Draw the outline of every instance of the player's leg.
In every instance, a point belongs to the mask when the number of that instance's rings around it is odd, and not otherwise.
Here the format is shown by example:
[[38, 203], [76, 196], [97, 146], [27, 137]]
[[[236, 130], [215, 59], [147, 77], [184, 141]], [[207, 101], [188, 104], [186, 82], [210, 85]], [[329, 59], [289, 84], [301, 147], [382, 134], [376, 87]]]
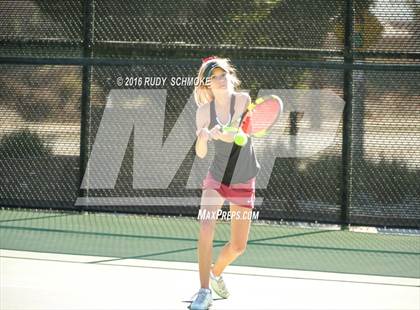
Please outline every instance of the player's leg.
[[195, 295], [196, 297], [191, 304], [190, 308], [191, 310], [200, 309], [207, 309], [213, 302], [211, 291], [209, 288], [210, 272], [212, 257], [212, 251], [214, 234], [217, 218], [217, 212], [223, 204], [224, 200], [216, 190], [212, 189], [203, 189], [203, 191], [199, 216], [200, 226], [198, 245], [198, 254], [199, 266], [200, 282], [201, 288]]
[[[203, 190], [201, 201], [200, 216], [200, 225], [198, 245], [198, 254], [200, 278], [200, 283], [202, 288], [209, 288], [209, 276], [212, 259], [212, 253], [214, 234], [217, 218], [218, 217], [213, 218], [212, 214], [217, 214], [217, 212], [222, 206], [224, 202], [224, 198], [214, 189]], [[211, 218], [206, 218], [207, 216]]]
[[253, 210], [250, 208], [245, 208], [231, 203], [230, 207], [231, 215], [231, 235], [230, 240], [223, 248], [211, 272], [211, 285], [214, 291], [222, 298], [228, 298], [230, 295], [223, 278], [221, 274], [226, 267], [245, 251], [246, 245], [247, 244], [251, 221], [249, 214]]
[[230, 203], [230, 208], [231, 214], [239, 214], [238, 218], [237, 216], [232, 216], [231, 221], [231, 233], [230, 240], [225, 245], [222, 249], [216, 261], [212, 270], [214, 275], [217, 276], [221, 275], [224, 269], [245, 251], [248, 240], [249, 233], [251, 224], [251, 218], [250, 213], [252, 213], [252, 209], [243, 207], [232, 203]]

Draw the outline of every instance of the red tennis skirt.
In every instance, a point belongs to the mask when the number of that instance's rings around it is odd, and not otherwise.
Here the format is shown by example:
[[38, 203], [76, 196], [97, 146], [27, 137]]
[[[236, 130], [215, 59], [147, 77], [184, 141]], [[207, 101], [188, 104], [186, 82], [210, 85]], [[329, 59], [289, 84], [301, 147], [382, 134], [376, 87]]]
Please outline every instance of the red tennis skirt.
[[208, 189], [213, 189], [217, 191], [222, 197], [231, 202], [242, 207], [249, 208], [254, 208], [255, 196], [255, 177], [250, 179], [245, 183], [239, 183], [231, 184], [228, 186], [214, 179], [214, 178], [209, 171], [207, 175], [203, 181], [202, 188], [203, 190]]

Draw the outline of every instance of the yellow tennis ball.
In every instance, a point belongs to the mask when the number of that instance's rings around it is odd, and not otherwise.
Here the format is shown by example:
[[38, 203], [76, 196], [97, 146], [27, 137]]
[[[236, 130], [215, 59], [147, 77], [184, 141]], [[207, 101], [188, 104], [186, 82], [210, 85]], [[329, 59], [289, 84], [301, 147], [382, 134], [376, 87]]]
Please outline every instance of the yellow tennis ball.
[[247, 135], [245, 133], [241, 132], [236, 134], [234, 140], [235, 144], [240, 145], [238, 146], [242, 146], [246, 144], [248, 139]]

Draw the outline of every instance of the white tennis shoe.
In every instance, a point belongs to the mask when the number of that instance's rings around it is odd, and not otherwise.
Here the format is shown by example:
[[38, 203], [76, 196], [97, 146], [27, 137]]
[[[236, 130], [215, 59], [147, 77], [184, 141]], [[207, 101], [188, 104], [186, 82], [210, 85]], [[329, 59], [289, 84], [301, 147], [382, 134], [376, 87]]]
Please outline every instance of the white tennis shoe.
[[202, 288], [192, 297], [193, 299], [196, 295], [197, 296], [196, 298], [192, 303], [190, 307], [191, 310], [204, 310], [209, 309], [209, 308], [212, 304], [213, 299], [212, 298], [211, 289]]
[[222, 276], [215, 276], [211, 270], [210, 272], [210, 280], [211, 286], [218, 296], [219, 296], [226, 299], [230, 295], [227, 289], [224, 281]]

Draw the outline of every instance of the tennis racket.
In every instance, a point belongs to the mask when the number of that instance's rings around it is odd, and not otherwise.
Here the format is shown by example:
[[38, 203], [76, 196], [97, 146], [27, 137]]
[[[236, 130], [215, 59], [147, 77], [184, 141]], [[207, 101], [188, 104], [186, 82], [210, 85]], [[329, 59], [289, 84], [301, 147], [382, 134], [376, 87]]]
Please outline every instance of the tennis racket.
[[257, 138], [266, 136], [278, 119], [283, 109], [283, 101], [277, 96], [272, 95], [258, 98], [255, 102], [248, 105], [247, 109], [241, 116], [238, 127], [225, 127], [222, 129], [226, 132], [236, 132], [235, 137], [235, 144], [242, 146], [246, 144], [249, 136], [257, 137]]

